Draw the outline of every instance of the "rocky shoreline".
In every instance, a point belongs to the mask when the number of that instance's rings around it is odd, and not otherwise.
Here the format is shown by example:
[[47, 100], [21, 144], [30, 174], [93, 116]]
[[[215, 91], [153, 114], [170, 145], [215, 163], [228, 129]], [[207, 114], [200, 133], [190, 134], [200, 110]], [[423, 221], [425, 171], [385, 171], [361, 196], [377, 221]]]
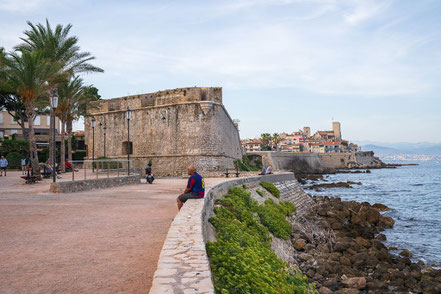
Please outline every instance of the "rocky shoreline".
[[308, 213], [293, 223], [293, 244], [296, 251], [295, 256], [299, 267], [308, 277], [311, 282], [315, 282], [320, 293], [433, 293], [441, 293], [441, 270], [437, 270], [425, 265], [422, 261], [415, 263], [411, 261], [411, 253], [405, 249], [397, 254], [391, 253], [397, 248], [387, 248], [383, 243], [387, 238], [381, 232], [387, 228], [392, 228], [395, 220], [379, 213], [389, 209], [381, 204], [371, 205], [367, 202], [343, 201], [339, 198], [313, 196], [315, 203]]

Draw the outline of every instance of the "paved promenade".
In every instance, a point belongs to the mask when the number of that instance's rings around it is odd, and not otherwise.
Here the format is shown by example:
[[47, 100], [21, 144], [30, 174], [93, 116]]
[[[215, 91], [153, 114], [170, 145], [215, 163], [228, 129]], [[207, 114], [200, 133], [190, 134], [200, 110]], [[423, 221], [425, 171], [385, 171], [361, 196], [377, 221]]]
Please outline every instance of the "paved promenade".
[[[50, 180], [45, 180], [35, 185], [24, 185], [19, 172], [9, 172], [7, 177], [0, 177], [0, 293], [148, 293], [161, 249], [171, 222], [177, 212], [175, 198], [183, 189], [186, 183], [186, 179], [157, 179], [153, 185], [144, 184], [69, 194], [48, 194]], [[223, 179], [207, 179], [207, 188]]]

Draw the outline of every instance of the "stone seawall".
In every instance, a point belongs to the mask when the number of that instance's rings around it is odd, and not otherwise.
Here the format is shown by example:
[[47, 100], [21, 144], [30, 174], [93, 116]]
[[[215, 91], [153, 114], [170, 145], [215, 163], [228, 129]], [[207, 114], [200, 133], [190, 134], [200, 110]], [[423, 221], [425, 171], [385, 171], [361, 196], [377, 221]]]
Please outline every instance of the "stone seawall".
[[97, 189], [101, 189], [120, 186], [138, 184], [140, 183], [140, 175], [131, 175], [133, 176], [114, 177], [110, 178], [94, 179], [73, 181], [61, 182], [52, 183], [50, 187], [50, 192], [55, 193], [69, 193]]
[[207, 220], [213, 215], [213, 209], [215, 200], [224, 196], [230, 187], [246, 184], [250, 187], [257, 185], [262, 181], [273, 182], [281, 192], [281, 199], [294, 203], [301, 212], [307, 206], [313, 205], [311, 197], [304, 192], [294, 177], [294, 173], [282, 173], [278, 174], [233, 179], [218, 184], [207, 191], [204, 199], [188, 200], [173, 221], [162, 249], [154, 277], [150, 294], [179, 293], [214, 293], [209, 261], [205, 249], [205, 241], [214, 240], [215, 230]]
[[319, 173], [326, 172], [330, 170], [350, 168], [378, 168], [383, 166], [381, 160], [374, 156], [372, 151], [349, 153], [301, 153], [285, 152], [263, 151], [256, 152], [249, 152], [248, 155], [262, 157], [262, 161], [265, 166], [272, 165], [275, 170], [286, 170], [293, 171], [297, 173]]

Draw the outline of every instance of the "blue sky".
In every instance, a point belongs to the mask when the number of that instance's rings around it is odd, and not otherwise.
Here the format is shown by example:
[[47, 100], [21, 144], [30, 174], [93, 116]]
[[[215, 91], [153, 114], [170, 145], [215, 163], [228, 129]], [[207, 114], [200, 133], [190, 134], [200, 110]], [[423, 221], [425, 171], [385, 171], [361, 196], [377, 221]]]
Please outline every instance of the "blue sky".
[[19, 38], [27, 27], [26, 21], [44, 22], [47, 17], [52, 24], [73, 24], [72, 33], [79, 37], [82, 50], [91, 52], [97, 59], [95, 64], [105, 69], [105, 73], [84, 76], [85, 82], [96, 85], [104, 99], [166, 89], [193, 86], [223, 86], [224, 102], [231, 116], [240, 120], [241, 138], [254, 137], [263, 132], [292, 132], [306, 125], [313, 129], [330, 129], [332, 119], [342, 122], [342, 132], [345, 139], [384, 142], [441, 142], [441, 1], [417, 0], [246, 0], [216, 1], [120, 1], [0, 0], [0, 45], [9, 50], [19, 42]]

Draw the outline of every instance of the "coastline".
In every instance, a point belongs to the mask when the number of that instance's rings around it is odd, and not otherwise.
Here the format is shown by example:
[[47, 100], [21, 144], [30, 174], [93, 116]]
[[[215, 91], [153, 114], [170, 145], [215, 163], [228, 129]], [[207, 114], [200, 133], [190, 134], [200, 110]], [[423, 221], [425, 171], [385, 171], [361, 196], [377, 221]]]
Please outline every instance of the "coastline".
[[[323, 196], [313, 196], [317, 206], [309, 212], [310, 223], [321, 223], [322, 227], [329, 228], [335, 232], [335, 248], [329, 248], [327, 252], [304, 252], [328, 261], [333, 266], [324, 269], [332, 271], [324, 275], [317, 271], [317, 260], [311, 263], [306, 260], [307, 255], [298, 256], [304, 263], [302, 269], [312, 281], [318, 281], [320, 293], [353, 293], [343, 291], [349, 287], [358, 291], [354, 293], [393, 293], [407, 293], [411, 291], [415, 293], [441, 293], [441, 270], [425, 265], [423, 261], [412, 260], [412, 254], [408, 249], [396, 250], [402, 246], [387, 246], [386, 234], [380, 233], [386, 229], [393, 230], [393, 219], [388, 217], [390, 224], [386, 225], [377, 219], [372, 209], [381, 208], [379, 219], [383, 218], [387, 207], [381, 204], [371, 205], [367, 202], [349, 201], [343, 201], [338, 197]], [[305, 184], [313, 184], [324, 181], [325, 194], [333, 185], [323, 178], [326, 174], [304, 174], [297, 177], [305, 189], [311, 188]], [[342, 173], [370, 173], [370, 170], [344, 170]], [[371, 211], [371, 222], [369, 222], [363, 211]], [[388, 168], [394, 168], [401, 166], [406, 166], [415, 164], [395, 164]], [[353, 188], [350, 186], [336, 185], [338, 187]], [[350, 188], [347, 193], [357, 193]], [[315, 268], [311, 265], [316, 264]], [[347, 208], [350, 212], [348, 215]]]

